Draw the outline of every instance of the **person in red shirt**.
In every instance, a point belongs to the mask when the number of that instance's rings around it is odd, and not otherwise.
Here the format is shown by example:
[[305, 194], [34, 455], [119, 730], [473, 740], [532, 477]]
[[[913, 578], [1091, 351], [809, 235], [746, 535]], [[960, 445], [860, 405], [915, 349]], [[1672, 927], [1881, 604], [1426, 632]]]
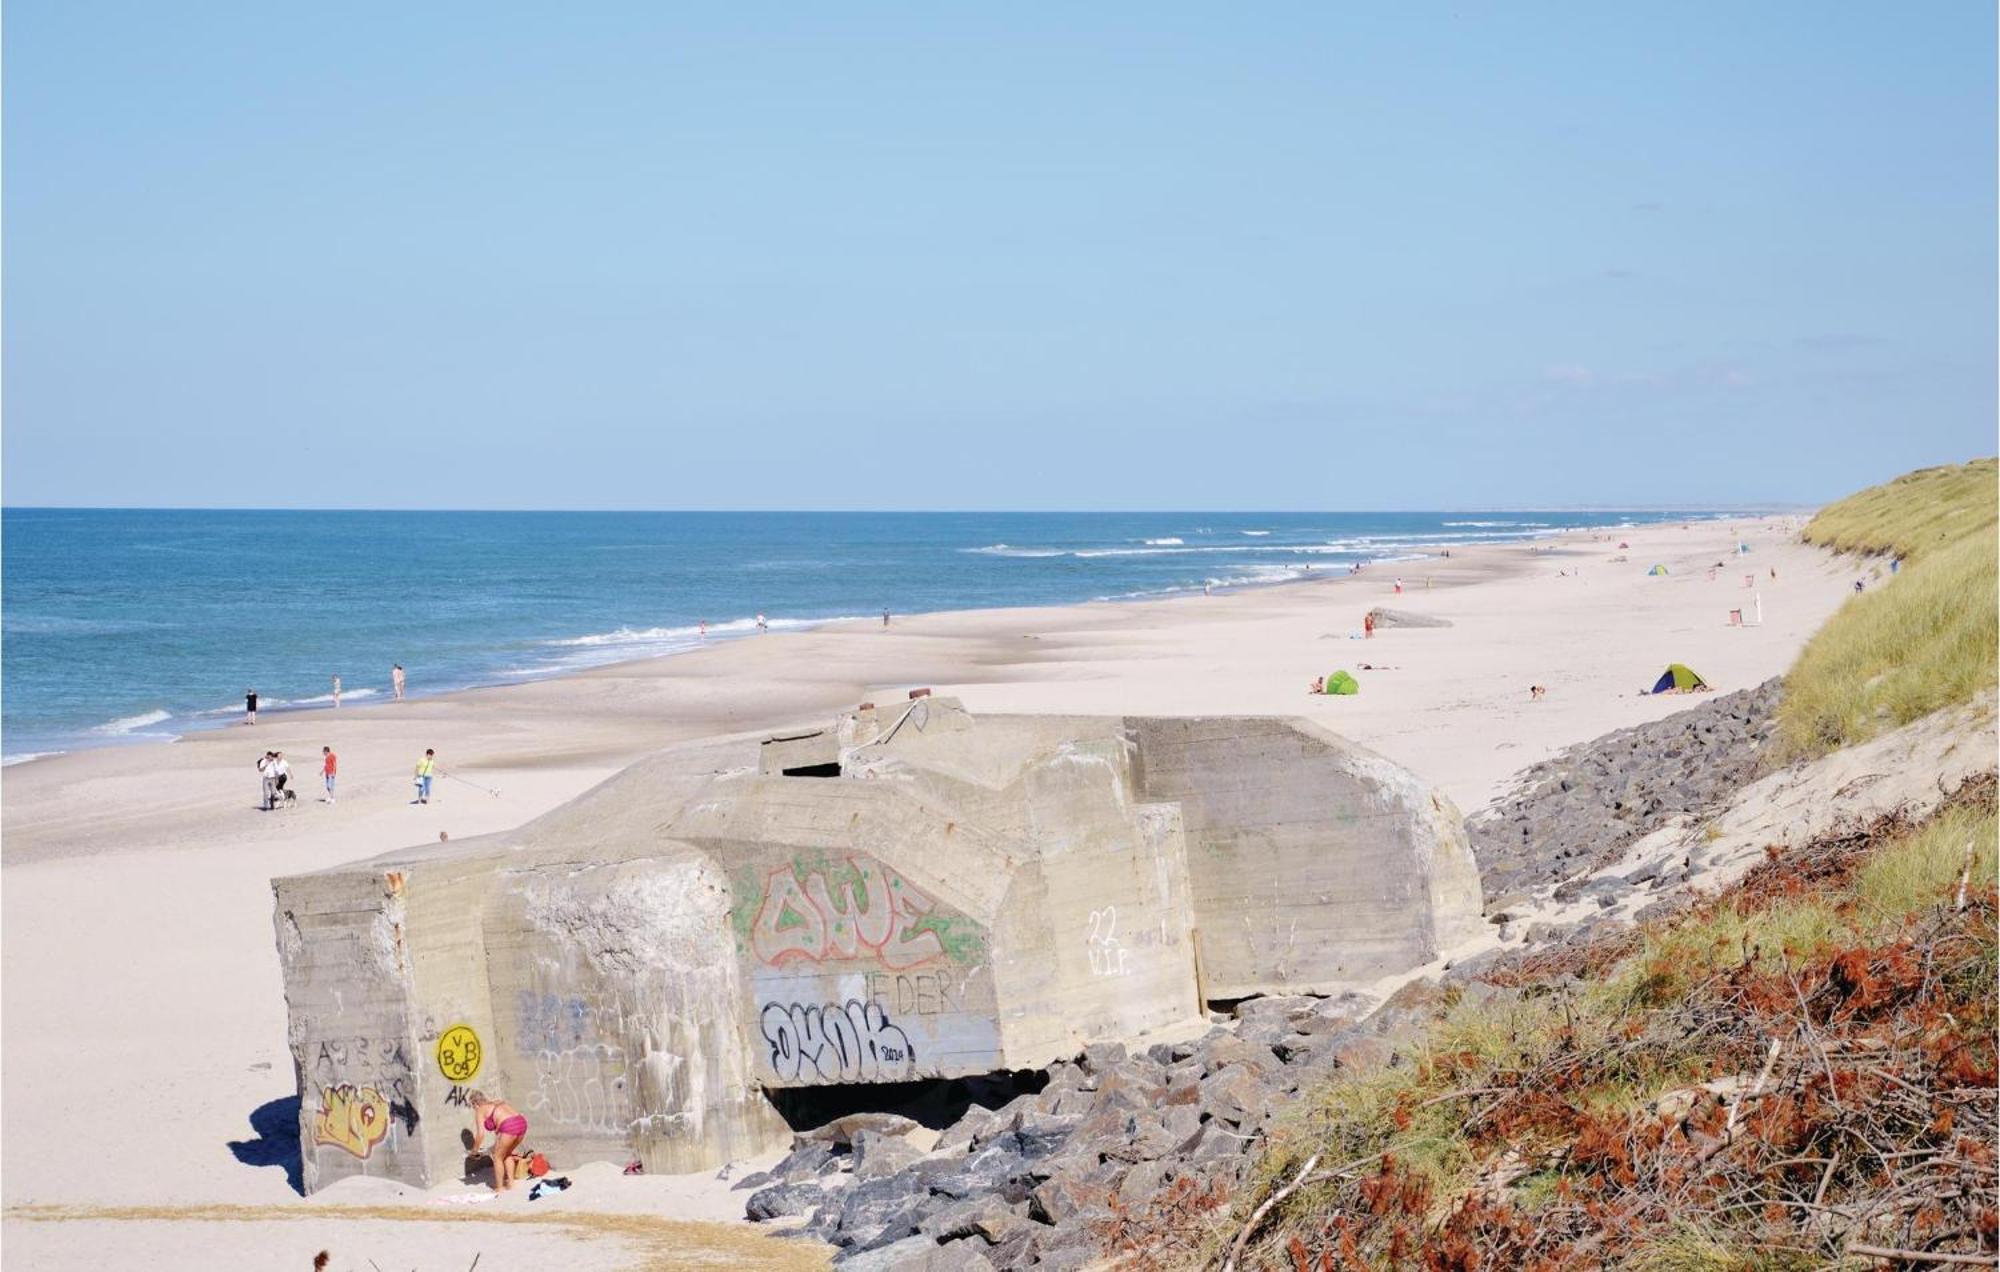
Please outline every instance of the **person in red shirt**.
[[322, 746], [323, 758], [322, 773], [327, 803], [335, 803], [337, 771], [337, 756], [329, 746]]

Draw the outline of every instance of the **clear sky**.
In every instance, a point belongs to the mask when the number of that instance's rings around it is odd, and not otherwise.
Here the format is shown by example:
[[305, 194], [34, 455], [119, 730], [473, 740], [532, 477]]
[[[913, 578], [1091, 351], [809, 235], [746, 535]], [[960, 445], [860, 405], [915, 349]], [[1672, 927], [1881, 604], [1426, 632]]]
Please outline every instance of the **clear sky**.
[[1824, 500], [1913, 467], [1995, 451], [1995, 18], [1991, 0], [1916, 3], [1399, 4], [1121, 5], [237, 4], [10, 0], [4, 27], [4, 500], [11, 504], [432, 507], [1404, 508]]

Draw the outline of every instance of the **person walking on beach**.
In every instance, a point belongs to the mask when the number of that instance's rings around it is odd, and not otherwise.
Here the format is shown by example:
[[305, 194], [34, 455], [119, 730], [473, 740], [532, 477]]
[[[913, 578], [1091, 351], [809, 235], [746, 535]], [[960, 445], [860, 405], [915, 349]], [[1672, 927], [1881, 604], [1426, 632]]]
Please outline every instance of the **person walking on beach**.
[[393, 697], [395, 701], [404, 701], [405, 689], [405, 674], [401, 664], [392, 664], [392, 685]]
[[275, 803], [275, 775], [273, 771], [274, 752], [266, 751], [257, 762], [256, 767], [260, 776], [261, 790], [260, 811], [270, 811]]
[[467, 1102], [471, 1105], [474, 1122], [470, 1150], [476, 1154], [487, 1133], [492, 1133], [495, 1137], [490, 1157], [494, 1173], [494, 1191], [499, 1192], [507, 1190], [514, 1180], [516, 1166], [513, 1160], [514, 1150], [524, 1140], [528, 1127], [527, 1118], [511, 1105], [475, 1089], [467, 1094]]
[[416, 764], [414, 776], [417, 797], [415, 803], [428, 804], [432, 784], [436, 769], [433, 749], [426, 749], [423, 758]]
[[332, 680], [332, 704], [336, 709], [340, 706], [342, 687], [340, 675], [333, 675]]
[[273, 806], [285, 798], [289, 777], [289, 767], [283, 756], [283, 751], [273, 751], [270, 769], [273, 787]]
[[1403, 591], [1403, 582], [1400, 576], [1394, 577], [1394, 593], [1400, 595]]
[[322, 746], [323, 757], [322, 772], [326, 803], [332, 804], [336, 802], [337, 756], [329, 746]]
[[257, 717], [259, 696], [255, 688], [247, 689], [245, 694], [246, 712], [245, 724], [254, 725]]
[[882, 625], [886, 630], [890, 625], [890, 613], [889, 609], [885, 607], [882, 614]]

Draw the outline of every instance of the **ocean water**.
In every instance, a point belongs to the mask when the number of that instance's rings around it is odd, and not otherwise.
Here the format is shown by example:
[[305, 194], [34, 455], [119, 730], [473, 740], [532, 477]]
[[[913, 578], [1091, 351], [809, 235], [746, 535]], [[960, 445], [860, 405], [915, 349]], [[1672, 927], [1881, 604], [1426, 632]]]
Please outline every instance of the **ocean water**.
[[705, 620], [710, 641], [750, 636], [760, 611], [776, 632], [843, 617], [1140, 597], [1272, 583], [1363, 562], [1394, 563], [1456, 544], [1524, 540], [1562, 528], [1690, 519], [1705, 511], [1538, 513], [561, 513], [64, 510], [9, 508], [0, 513], [0, 671], [0, 748], [9, 763], [40, 753], [175, 736], [238, 717], [245, 688], [257, 687], [266, 711], [326, 708], [334, 673], [349, 704], [387, 697], [391, 663], [403, 663], [413, 695], [508, 682], [695, 647]]

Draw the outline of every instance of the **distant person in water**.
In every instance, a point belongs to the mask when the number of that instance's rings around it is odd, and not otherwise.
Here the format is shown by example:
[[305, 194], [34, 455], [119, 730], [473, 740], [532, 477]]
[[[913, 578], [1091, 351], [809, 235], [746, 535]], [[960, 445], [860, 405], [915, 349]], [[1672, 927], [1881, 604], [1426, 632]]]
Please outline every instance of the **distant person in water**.
[[337, 756], [329, 746], [322, 746], [323, 757], [322, 772], [326, 800], [330, 805], [336, 801]]
[[259, 696], [255, 688], [247, 689], [245, 694], [246, 714], [245, 723], [251, 725], [256, 724]]
[[434, 749], [426, 749], [423, 758], [415, 764], [414, 781], [416, 792], [416, 802], [422, 804], [428, 803], [434, 776], [436, 772]]
[[707, 629], [707, 624], [705, 618], [699, 621], [698, 627], [699, 639], [705, 641]]
[[760, 633], [764, 633], [768, 631], [768, 626], [765, 615], [760, 612], [755, 616], [755, 624]]
[[332, 678], [332, 703], [336, 709], [340, 706], [342, 689], [341, 677], [335, 674]]
[[394, 701], [403, 701], [405, 694], [405, 673], [400, 663], [392, 665], [392, 688]]

